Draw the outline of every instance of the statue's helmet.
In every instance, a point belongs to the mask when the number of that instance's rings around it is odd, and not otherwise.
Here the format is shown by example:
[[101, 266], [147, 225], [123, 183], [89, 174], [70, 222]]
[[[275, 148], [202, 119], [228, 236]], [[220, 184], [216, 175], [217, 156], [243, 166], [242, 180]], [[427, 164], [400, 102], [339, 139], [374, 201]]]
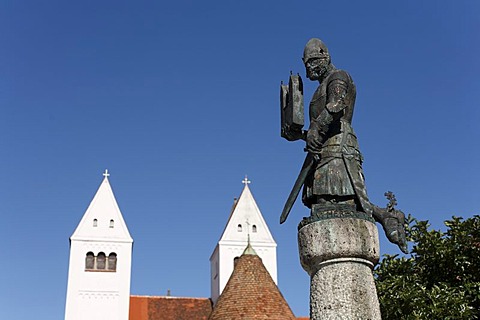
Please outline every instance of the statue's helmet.
[[303, 62], [306, 63], [309, 59], [316, 58], [327, 59], [329, 63], [330, 62], [330, 58], [327, 47], [326, 46], [320, 39], [316, 38], [311, 38], [307, 43], [304, 49], [303, 58]]

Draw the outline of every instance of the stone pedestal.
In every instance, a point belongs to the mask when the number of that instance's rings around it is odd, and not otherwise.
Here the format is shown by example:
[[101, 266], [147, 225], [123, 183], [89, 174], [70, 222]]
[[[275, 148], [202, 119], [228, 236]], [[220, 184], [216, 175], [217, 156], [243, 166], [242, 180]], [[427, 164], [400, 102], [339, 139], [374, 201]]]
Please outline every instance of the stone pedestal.
[[379, 259], [379, 244], [377, 227], [374, 222], [365, 219], [353, 217], [344, 217], [340, 218], [330, 218], [300, 223], [298, 237], [301, 265], [311, 277], [310, 298], [310, 320], [346, 319], [377, 320], [381, 319], [379, 304], [372, 272], [373, 268]]

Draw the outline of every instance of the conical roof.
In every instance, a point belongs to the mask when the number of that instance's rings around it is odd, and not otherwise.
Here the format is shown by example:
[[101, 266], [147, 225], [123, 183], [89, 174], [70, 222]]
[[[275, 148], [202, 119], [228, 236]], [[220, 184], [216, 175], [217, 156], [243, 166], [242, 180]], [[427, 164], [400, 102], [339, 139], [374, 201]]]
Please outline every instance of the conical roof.
[[[258, 206], [254, 198], [248, 185], [250, 182], [246, 177], [243, 182], [245, 186], [239, 198], [235, 200], [226, 226], [219, 241], [220, 243], [237, 242], [245, 243], [246, 238], [246, 234], [250, 234], [253, 245], [261, 243], [276, 246], [275, 240], [273, 238]], [[255, 232], [247, 232], [239, 233], [237, 229], [240, 224], [245, 230], [253, 228], [255, 225]]]
[[106, 170], [104, 174], [104, 178], [99, 188], [76, 229], [70, 239], [72, 240], [97, 241], [133, 242], [114, 195], [108, 179], [108, 171]]
[[218, 300], [211, 315], [208, 320], [223, 320], [227, 319], [231, 320], [244, 319], [281, 319], [283, 320], [296, 319], [293, 313], [268, 272], [262, 262], [261, 258], [247, 250], [237, 261], [233, 272], [228, 282]]

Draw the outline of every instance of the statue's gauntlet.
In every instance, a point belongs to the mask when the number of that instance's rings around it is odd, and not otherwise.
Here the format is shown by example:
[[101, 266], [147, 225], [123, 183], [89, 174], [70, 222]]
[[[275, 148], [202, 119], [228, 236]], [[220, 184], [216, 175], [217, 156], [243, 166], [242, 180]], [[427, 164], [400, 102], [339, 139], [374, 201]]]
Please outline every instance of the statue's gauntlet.
[[318, 153], [326, 139], [327, 133], [329, 130], [330, 124], [333, 122], [334, 118], [328, 111], [329, 110], [324, 109], [316, 119], [312, 119], [310, 123], [310, 127], [307, 133], [307, 150], [313, 153]]

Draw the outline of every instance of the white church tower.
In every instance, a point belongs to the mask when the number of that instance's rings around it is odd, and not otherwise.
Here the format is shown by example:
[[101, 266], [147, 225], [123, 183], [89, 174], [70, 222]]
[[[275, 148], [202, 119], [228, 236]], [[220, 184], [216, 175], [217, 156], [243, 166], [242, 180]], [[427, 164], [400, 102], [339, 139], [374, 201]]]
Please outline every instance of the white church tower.
[[225, 229], [210, 258], [211, 272], [211, 297], [214, 303], [215, 303], [222, 292], [230, 277], [234, 268], [234, 258], [241, 256], [250, 238], [251, 245], [260, 257], [262, 261], [275, 283], [277, 283], [276, 244], [248, 186], [250, 182], [246, 177], [243, 182], [245, 185], [240, 197], [234, 203]]
[[129, 308], [132, 249], [133, 242], [119, 208], [108, 180], [109, 172], [105, 170], [103, 181], [79, 224], [70, 239], [70, 253], [68, 283], [66, 303], [65, 320], [128, 320]]

